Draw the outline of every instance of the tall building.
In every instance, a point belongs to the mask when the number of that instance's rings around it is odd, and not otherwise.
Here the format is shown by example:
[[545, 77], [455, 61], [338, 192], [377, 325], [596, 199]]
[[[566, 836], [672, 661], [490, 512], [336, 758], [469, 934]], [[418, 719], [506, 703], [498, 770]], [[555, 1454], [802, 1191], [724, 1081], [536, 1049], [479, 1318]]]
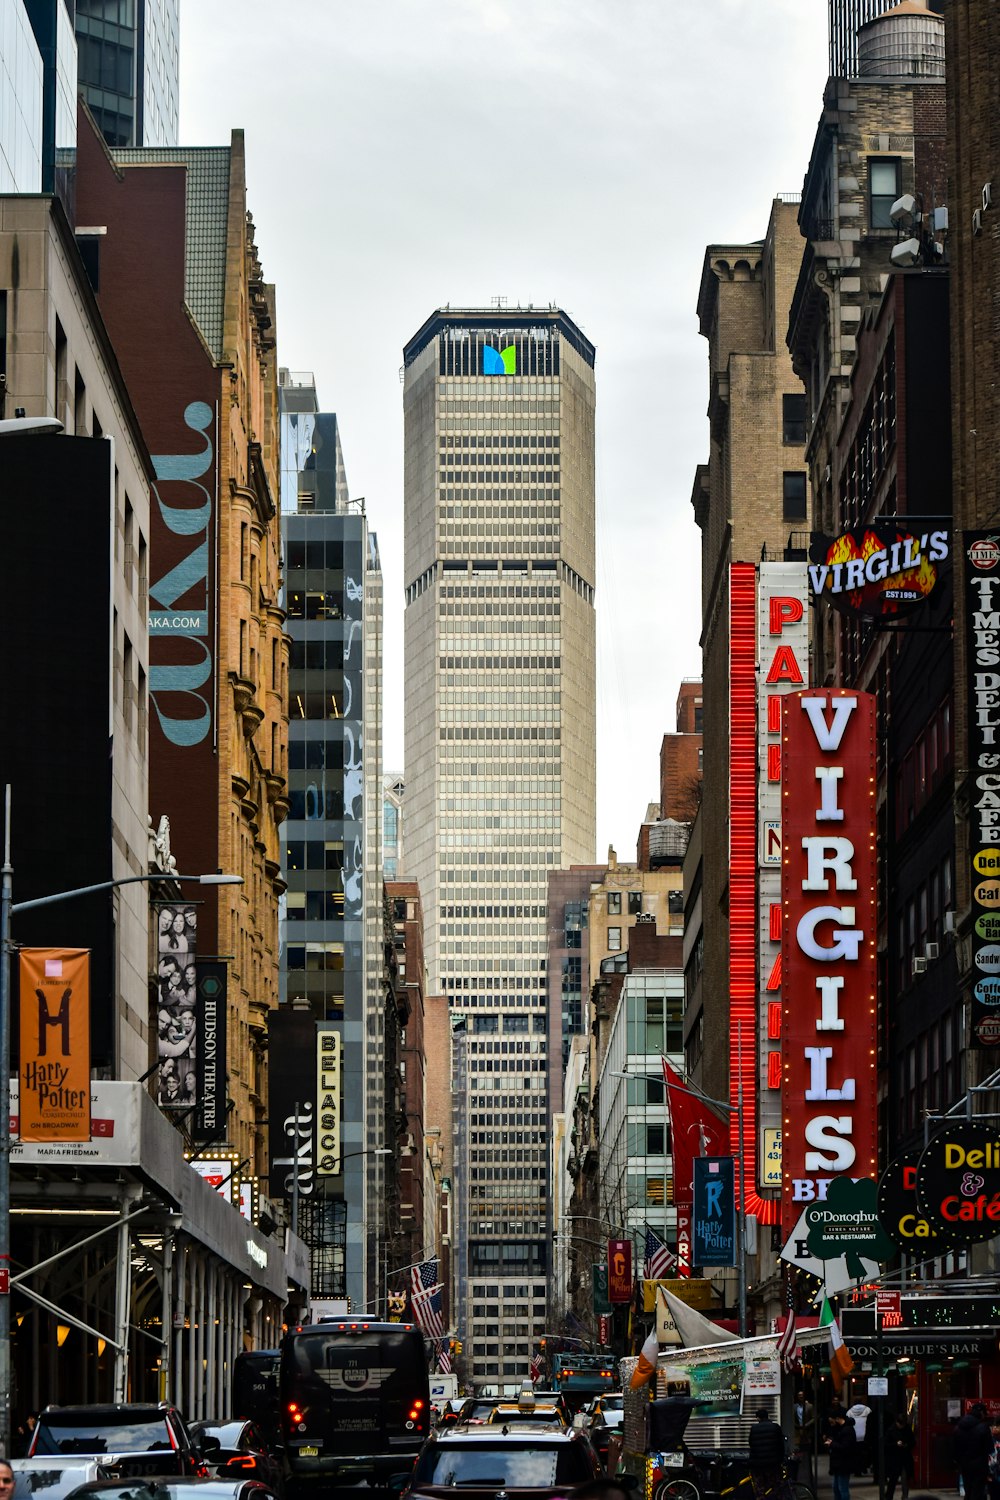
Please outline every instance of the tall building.
[[455, 1129], [456, 1324], [463, 1329], [474, 1378], [490, 1369], [507, 1378], [526, 1375], [533, 1334], [544, 1328], [544, 1295], [549, 1256], [545, 1225], [548, 1186], [546, 1005], [547, 871], [592, 860], [595, 835], [594, 347], [563, 311], [548, 309], [438, 309], [414, 336], [404, 351], [405, 487], [407, 876], [418, 881], [424, 901], [428, 992], [447, 995], [452, 1011]]
[[[228, 994], [225, 1015], [226, 1127], [220, 1139], [258, 1174], [266, 1172], [268, 1015], [278, 999], [278, 900], [282, 889], [279, 828], [286, 811], [288, 648], [279, 594], [278, 417], [274, 287], [265, 282], [247, 206], [243, 135], [235, 130], [229, 147], [123, 150], [111, 154], [82, 110], [78, 134], [76, 193], [81, 222], [102, 227], [97, 299], [153, 460], [156, 502], [151, 508], [148, 569], [150, 794], [153, 807], [169, 816], [177, 863], [202, 871], [239, 873], [243, 884], [210, 889], [198, 912], [198, 952], [223, 959]], [[124, 546], [136, 547], [134, 515], [125, 509]]]
[[403, 802], [405, 791], [405, 782], [402, 774], [387, 774], [383, 779], [383, 857], [384, 877], [387, 883], [402, 878], [404, 853]]
[[[282, 1014], [271, 1050], [277, 1076], [270, 1114], [283, 1128], [288, 1113], [280, 1101], [300, 1084], [302, 1064], [298, 1041], [282, 1041], [286, 1009], [308, 1008], [314, 1022], [339, 1035], [339, 1097], [341, 1156], [331, 1169], [322, 1169], [320, 1151], [301, 1170], [298, 1191], [300, 1229], [311, 1250], [315, 1297], [350, 1298], [357, 1308], [376, 1297], [384, 1244], [379, 1206], [386, 1174], [382, 1160], [384, 1083], [377, 1072], [384, 1062], [382, 887], [379, 815], [381, 790], [380, 737], [381, 583], [376, 536], [369, 531], [363, 507], [350, 504], [337, 417], [319, 410], [313, 378], [279, 371], [285, 598], [290, 645], [288, 818], [282, 829], [282, 874], [287, 883], [282, 924]], [[272, 1190], [290, 1200], [293, 1175], [280, 1169], [291, 1153], [272, 1125]], [[308, 1089], [308, 1126], [310, 1135], [319, 1112]]]
[[72, 181], [77, 129], [77, 49], [73, 26], [73, 0], [0, 0], [0, 135], [0, 193], [54, 193], [62, 200], [70, 221], [74, 222]]
[[179, 0], [75, 0], [75, 26], [78, 50], [79, 88], [109, 147], [167, 146], [177, 144], [179, 121]]

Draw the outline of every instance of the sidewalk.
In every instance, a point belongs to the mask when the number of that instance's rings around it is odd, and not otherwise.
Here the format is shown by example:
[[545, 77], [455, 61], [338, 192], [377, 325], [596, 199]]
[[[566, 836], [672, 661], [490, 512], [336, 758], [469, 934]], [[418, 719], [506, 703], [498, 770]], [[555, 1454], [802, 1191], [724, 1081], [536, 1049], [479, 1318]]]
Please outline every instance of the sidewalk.
[[[958, 1492], [956, 1487], [940, 1489], [925, 1488], [917, 1484], [910, 1484], [909, 1500], [950, 1500], [958, 1500]], [[850, 1490], [851, 1500], [879, 1500], [879, 1490], [877, 1482], [867, 1475], [864, 1479], [852, 1476]], [[815, 1488], [817, 1500], [831, 1500], [833, 1491], [827, 1461], [820, 1456], [818, 1482]], [[809, 1477], [803, 1464], [799, 1474], [800, 1480], [809, 1484]], [[900, 1488], [897, 1483], [893, 1500], [901, 1500]]]

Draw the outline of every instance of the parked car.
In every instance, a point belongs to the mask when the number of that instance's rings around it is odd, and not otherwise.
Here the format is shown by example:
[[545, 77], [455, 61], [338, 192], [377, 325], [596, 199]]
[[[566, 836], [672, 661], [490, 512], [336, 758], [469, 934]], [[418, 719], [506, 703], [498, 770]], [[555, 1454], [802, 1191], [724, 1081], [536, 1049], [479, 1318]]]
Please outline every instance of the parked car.
[[116, 1403], [99, 1405], [47, 1406], [39, 1415], [32, 1437], [28, 1456], [87, 1456], [99, 1458], [118, 1475], [158, 1476], [183, 1475], [205, 1477], [207, 1473], [199, 1451], [179, 1410], [167, 1403]]
[[462, 1423], [470, 1419], [472, 1411], [476, 1404], [472, 1398], [448, 1398], [438, 1404], [438, 1427], [445, 1427]]
[[256, 1480], [225, 1480], [168, 1476], [158, 1479], [100, 1481], [81, 1485], [68, 1496], [66, 1500], [281, 1500], [272, 1489]]
[[30, 1500], [33, 1496], [40, 1500], [64, 1500], [69, 1493], [84, 1483], [111, 1477], [111, 1472], [104, 1462], [93, 1458], [74, 1456], [51, 1456], [15, 1458], [11, 1463], [15, 1478], [13, 1500]]
[[590, 1422], [589, 1434], [604, 1468], [608, 1469], [609, 1446], [614, 1435], [622, 1433], [624, 1412], [621, 1407], [608, 1406], [593, 1415]]
[[222, 1479], [254, 1478], [278, 1491], [282, 1488], [282, 1464], [276, 1444], [269, 1442], [261, 1426], [250, 1420], [235, 1420], [230, 1422], [200, 1421], [191, 1424], [191, 1430], [210, 1477]]
[[453, 1427], [430, 1435], [417, 1460], [407, 1494], [409, 1500], [448, 1500], [461, 1487], [463, 1500], [492, 1500], [502, 1489], [511, 1500], [553, 1500], [568, 1495], [575, 1486], [601, 1476], [601, 1469], [595, 1452], [586, 1433], [513, 1422], [504, 1427], [496, 1424]]

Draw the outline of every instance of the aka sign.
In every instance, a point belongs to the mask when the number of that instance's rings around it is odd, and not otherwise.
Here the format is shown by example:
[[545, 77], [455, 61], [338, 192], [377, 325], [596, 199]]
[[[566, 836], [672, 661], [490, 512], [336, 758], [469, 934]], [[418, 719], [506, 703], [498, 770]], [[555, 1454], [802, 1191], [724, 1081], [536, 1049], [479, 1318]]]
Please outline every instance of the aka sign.
[[782, 1198], [786, 1232], [792, 1229], [803, 1204], [824, 1200], [834, 1177], [874, 1178], [876, 1174], [876, 940], [875, 703], [871, 694], [840, 690], [813, 690], [787, 696], [783, 702], [782, 816], [783, 827], [782, 1040], [783, 1069]]

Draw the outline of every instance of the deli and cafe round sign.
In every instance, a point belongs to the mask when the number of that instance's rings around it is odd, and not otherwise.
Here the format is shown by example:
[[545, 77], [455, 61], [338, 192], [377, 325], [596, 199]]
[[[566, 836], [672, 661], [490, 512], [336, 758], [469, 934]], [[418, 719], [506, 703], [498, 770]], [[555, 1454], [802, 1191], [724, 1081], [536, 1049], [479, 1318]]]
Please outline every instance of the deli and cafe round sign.
[[1000, 1130], [994, 1122], [966, 1120], [947, 1125], [931, 1140], [919, 1156], [916, 1171], [916, 1198], [921, 1213], [937, 1232], [958, 1242], [969, 1243], [989, 1239], [1000, 1233]]
[[888, 1164], [878, 1184], [877, 1209], [878, 1221], [885, 1232], [898, 1247], [923, 1258], [944, 1253], [954, 1246], [957, 1237], [923, 1215], [917, 1200], [916, 1189], [917, 1166], [921, 1152], [917, 1151], [902, 1153]]

